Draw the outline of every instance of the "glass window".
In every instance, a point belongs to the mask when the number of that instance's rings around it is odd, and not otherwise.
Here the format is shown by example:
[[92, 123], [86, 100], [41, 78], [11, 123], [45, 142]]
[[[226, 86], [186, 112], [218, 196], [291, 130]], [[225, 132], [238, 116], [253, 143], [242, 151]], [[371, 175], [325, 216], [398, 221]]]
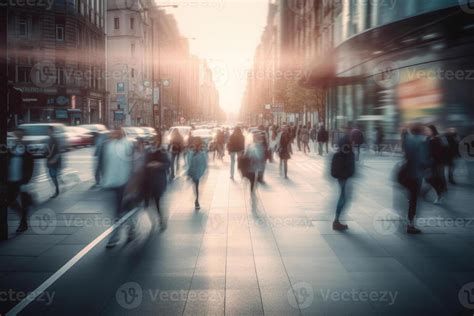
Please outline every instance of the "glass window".
[[28, 23], [27, 19], [21, 18], [20, 17], [19, 24], [19, 36], [23, 37], [27, 37], [28, 35]]
[[130, 29], [132, 29], [133, 31], [134, 27], [134, 18], [132, 18], [134, 17], [130, 18]]
[[17, 81], [17, 82], [22, 83], [26, 83], [30, 82], [30, 76], [31, 68], [29, 67], [22, 66], [18, 66]]
[[114, 18], [114, 29], [118, 30], [120, 27], [120, 19], [118, 18]]

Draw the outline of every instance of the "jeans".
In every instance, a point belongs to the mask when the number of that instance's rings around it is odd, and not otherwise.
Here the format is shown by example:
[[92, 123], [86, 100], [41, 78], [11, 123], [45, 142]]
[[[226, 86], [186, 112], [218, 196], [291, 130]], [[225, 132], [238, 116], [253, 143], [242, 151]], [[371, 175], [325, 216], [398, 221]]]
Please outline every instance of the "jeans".
[[172, 153], [171, 156], [171, 178], [174, 178], [175, 176], [175, 172], [176, 174], [179, 169], [179, 159], [180, 153]]
[[55, 187], [56, 194], [57, 193], [59, 192], [59, 186], [57, 177], [59, 172], [59, 168], [55, 166], [49, 166], [48, 168], [49, 174], [52, 180]]
[[230, 174], [232, 178], [234, 177], [235, 165], [236, 158], [237, 154], [237, 152], [231, 152], [230, 155], [231, 160], [230, 169]]
[[338, 181], [340, 188], [340, 194], [337, 205], [336, 212], [335, 221], [339, 221], [339, 218], [345, 206], [350, 194], [347, 183], [349, 179], [338, 179]]
[[419, 193], [421, 189], [422, 181], [420, 180], [414, 179], [410, 179], [408, 183], [407, 187], [409, 194], [409, 204], [408, 215], [408, 219], [411, 223], [413, 221], [416, 215], [417, 205], [417, 201]]

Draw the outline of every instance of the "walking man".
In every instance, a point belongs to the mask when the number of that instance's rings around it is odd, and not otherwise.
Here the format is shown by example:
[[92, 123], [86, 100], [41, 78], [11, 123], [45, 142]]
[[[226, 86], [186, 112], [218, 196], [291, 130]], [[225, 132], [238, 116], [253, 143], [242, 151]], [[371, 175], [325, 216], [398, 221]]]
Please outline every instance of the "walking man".
[[245, 139], [243, 135], [240, 127], [236, 127], [230, 137], [227, 146], [228, 151], [231, 159], [230, 172], [230, 178], [234, 180], [234, 175], [236, 158], [240, 157], [245, 149]]
[[55, 135], [55, 131], [53, 126], [49, 126], [48, 131], [49, 138], [48, 147], [48, 155], [46, 161], [49, 174], [55, 187], [55, 192], [51, 198], [56, 198], [59, 194], [59, 189], [58, 176], [61, 166], [61, 147], [59, 141]]

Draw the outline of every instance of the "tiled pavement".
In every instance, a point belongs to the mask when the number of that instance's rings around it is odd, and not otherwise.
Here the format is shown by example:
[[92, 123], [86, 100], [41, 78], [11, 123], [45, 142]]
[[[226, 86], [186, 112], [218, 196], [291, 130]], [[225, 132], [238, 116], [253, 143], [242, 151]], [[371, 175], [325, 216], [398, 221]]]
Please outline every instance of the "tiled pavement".
[[[473, 315], [462, 303], [469, 306], [461, 287], [474, 280], [474, 235], [471, 204], [474, 200], [471, 187], [463, 186], [451, 190], [445, 205], [437, 206], [427, 202], [422, 203], [419, 218], [424, 234], [417, 236], [407, 236], [398, 215], [405, 216], [403, 194], [394, 188], [389, 178], [396, 158], [367, 157], [359, 164], [358, 175], [352, 182], [352, 200], [344, 216], [350, 228], [346, 233], [333, 232], [331, 227], [338, 187], [327, 175], [327, 160], [298, 153], [290, 162], [289, 180], [279, 177], [277, 163], [269, 165], [266, 174], [266, 185], [259, 186], [255, 197], [248, 193], [248, 183], [228, 179], [228, 162], [212, 162], [207, 178], [202, 183], [202, 211], [193, 211], [192, 187], [182, 178], [177, 179], [170, 189], [164, 203], [170, 217], [168, 229], [162, 233], [151, 231], [149, 217], [153, 217], [153, 209], [139, 215], [140, 237], [135, 241], [112, 250], [105, 250], [105, 239], [94, 248], [45, 292], [53, 298], [50, 305], [46, 295], [26, 307], [22, 314], [96, 314], [117, 315], [126, 314], [253, 315], [257, 314], [288, 315]], [[55, 212], [57, 219], [55, 230], [49, 234], [37, 234], [33, 231], [0, 245], [0, 284], [2, 288], [30, 292], [109, 226], [103, 219], [111, 216], [108, 206], [109, 193], [87, 191], [88, 183], [83, 183], [65, 194], [62, 198], [43, 206]]]

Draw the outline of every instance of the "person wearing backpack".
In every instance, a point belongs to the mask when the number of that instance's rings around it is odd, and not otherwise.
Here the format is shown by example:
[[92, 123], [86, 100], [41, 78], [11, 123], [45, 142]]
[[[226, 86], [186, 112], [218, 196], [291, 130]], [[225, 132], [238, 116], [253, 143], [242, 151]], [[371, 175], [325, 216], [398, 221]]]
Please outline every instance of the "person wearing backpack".
[[340, 194], [336, 208], [336, 212], [333, 224], [333, 230], [340, 231], [348, 230], [348, 225], [340, 223], [340, 216], [350, 196], [351, 191], [348, 184], [348, 180], [355, 174], [355, 156], [353, 150], [351, 136], [348, 130], [344, 136], [338, 141], [338, 151], [334, 154], [331, 165], [331, 175], [338, 180], [338, 183], [340, 187]]

